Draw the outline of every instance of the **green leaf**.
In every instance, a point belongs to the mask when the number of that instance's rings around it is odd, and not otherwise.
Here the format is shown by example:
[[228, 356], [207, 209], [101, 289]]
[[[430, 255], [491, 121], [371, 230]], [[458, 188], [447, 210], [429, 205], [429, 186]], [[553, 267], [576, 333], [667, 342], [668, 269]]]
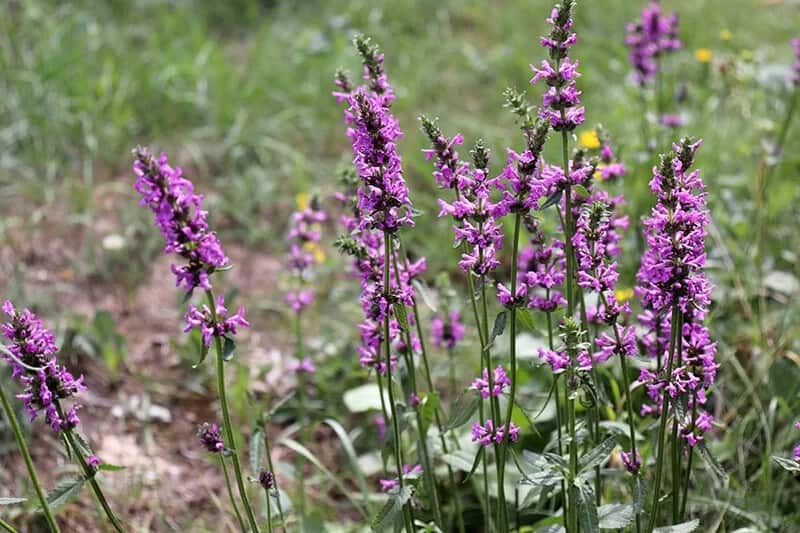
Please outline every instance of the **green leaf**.
[[444, 462], [456, 469], [465, 472], [470, 472], [474, 461], [473, 453], [468, 450], [463, 449], [459, 449], [444, 455], [442, 458]]
[[581, 533], [599, 533], [599, 524], [598, 511], [594, 499], [594, 491], [591, 484], [579, 479], [569, 489], [573, 502], [575, 500]]
[[345, 391], [343, 395], [343, 401], [348, 410], [353, 413], [365, 412], [371, 410], [381, 410], [381, 403], [380, 390], [377, 384], [373, 383], [369, 383], [364, 385]]
[[398, 323], [402, 331], [406, 332], [410, 331], [410, 328], [406, 308], [404, 304], [400, 303], [396, 303], [393, 307]]
[[402, 510], [411, 497], [413, 492], [410, 486], [405, 486], [395, 493], [390, 495], [389, 499], [384, 506], [372, 520], [371, 525], [373, 531], [379, 532], [383, 532], [390, 529], [395, 518]]
[[621, 529], [627, 527], [634, 519], [634, 509], [632, 505], [626, 504], [608, 504], [600, 506], [597, 510], [600, 529]]
[[469, 479], [473, 475], [481, 461], [482, 457], [485, 452], [485, 446], [480, 446], [474, 460], [471, 468], [467, 475], [461, 483], [466, 483]]
[[73, 498], [78, 494], [86, 481], [83, 475], [72, 479], [65, 479], [59, 482], [55, 488], [47, 494], [47, 502], [50, 507], [53, 508], [59, 507]]
[[506, 326], [507, 318], [507, 310], [502, 310], [504, 311], [499, 312], [495, 319], [495, 320], [489, 341], [485, 348], [486, 352], [490, 348], [496, 338], [501, 335], [504, 331]]
[[110, 471], [108, 472], [121, 471], [126, 469], [126, 467], [125, 466], [117, 465], [106, 463], [102, 463], [98, 466], [98, 470], [103, 471]]
[[698, 519], [695, 519], [691, 521], [669, 526], [658, 527], [653, 530], [653, 533], [690, 533], [696, 530], [700, 523]]
[[646, 481], [639, 475], [633, 477], [632, 483], [633, 489], [633, 504], [635, 513], [638, 514], [642, 512], [646, 503], [647, 497], [647, 488]]
[[209, 352], [209, 347], [203, 342], [201, 342], [200, 345], [201, 346], [200, 351], [200, 356], [197, 362], [192, 365], [192, 369], [197, 369], [205, 360]]
[[512, 449], [512, 456], [519, 472], [522, 476], [522, 483], [544, 487], [551, 487], [557, 485], [564, 479], [559, 469], [545, 456], [528, 450], [523, 450], [519, 457]]
[[589, 193], [587, 189], [583, 185], [577, 184], [572, 185], [572, 190], [580, 195], [584, 197], [588, 197]]
[[418, 279], [413, 279], [412, 284], [416, 291], [421, 297], [426, 306], [434, 313], [437, 311], [437, 305], [435, 297], [431, 292], [425, 283]]
[[273, 417], [278, 411], [284, 405], [295, 396], [295, 391], [293, 390], [273, 404], [273, 405], [269, 410], [267, 414], [267, 419]]
[[536, 332], [533, 316], [529, 309], [525, 308], [519, 308], [516, 312], [517, 317], [519, 322], [527, 329], [533, 332]]
[[772, 459], [780, 466], [784, 469], [794, 474], [800, 473], [800, 463], [792, 459], [789, 459], [777, 456], [772, 456]]
[[73, 435], [79, 449], [79, 452], [84, 456], [94, 455], [92, 449], [83, 435], [77, 431], [73, 431]]
[[706, 445], [705, 441], [700, 441], [695, 448], [703, 459], [717, 482], [721, 484], [727, 484], [728, 480], [728, 475], [722, 466], [712, 454]]
[[11, 505], [12, 505], [24, 502], [28, 500], [26, 498], [12, 497], [0, 497], [0, 506]]
[[478, 410], [481, 400], [479, 396], [472, 391], [466, 391], [459, 396], [456, 401], [451, 412], [450, 417], [445, 426], [443, 431], [448, 431], [460, 427], [469, 422], [474, 414]]
[[222, 356], [224, 361], [229, 361], [233, 358], [236, 347], [235, 341], [231, 337], [224, 337], [223, 351]]
[[596, 447], [588, 451], [584, 456], [580, 458], [580, 473], [585, 472], [605, 463], [617, 443], [617, 435], [612, 435], [608, 437]]
[[439, 397], [437, 393], [430, 392], [423, 395], [420, 402], [419, 411], [422, 418], [424, 426], [422, 430], [423, 435], [427, 434], [427, 430], [434, 419], [436, 411], [439, 405]]
[[262, 461], [265, 451], [264, 434], [261, 429], [256, 429], [251, 435], [249, 442], [249, 460], [251, 472], [253, 476], [258, 476], [261, 470], [262, 465]]

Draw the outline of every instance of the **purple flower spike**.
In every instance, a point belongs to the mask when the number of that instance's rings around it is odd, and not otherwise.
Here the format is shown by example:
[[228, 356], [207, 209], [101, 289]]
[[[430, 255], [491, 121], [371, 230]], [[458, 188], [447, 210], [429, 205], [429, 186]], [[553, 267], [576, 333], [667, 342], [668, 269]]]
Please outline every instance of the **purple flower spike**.
[[176, 284], [190, 291], [198, 287], [205, 290], [212, 288], [208, 278], [216, 269], [227, 267], [229, 262], [215, 233], [209, 230], [207, 219], [207, 212], [202, 209], [201, 203], [203, 196], [195, 193], [193, 182], [183, 177], [181, 167], [170, 167], [166, 154], [162, 154], [156, 159], [146, 148], [138, 148], [134, 151], [135, 159], [133, 169], [137, 179], [135, 188], [142, 196], [141, 204], [149, 206], [155, 216], [155, 222], [164, 237], [166, 244], [165, 253], [175, 253], [187, 260], [187, 264], [180, 266], [172, 265], [172, 270], [176, 277]]
[[[511, 381], [509, 377], [506, 373], [502, 365], [498, 365], [495, 369], [493, 375], [493, 386], [491, 394], [493, 396], [498, 397], [505, 393], [507, 389], [511, 386]], [[474, 380], [470, 388], [478, 391], [484, 399], [489, 398], [490, 394], [488, 370], [484, 368], [481, 377]]]
[[236, 335], [238, 328], [246, 328], [250, 325], [244, 316], [244, 309], [242, 306], [235, 315], [227, 317], [228, 310], [225, 306], [223, 296], [219, 295], [216, 300], [216, 308], [217, 318], [216, 323], [213, 319], [210, 308], [206, 305], [202, 305], [202, 310], [191, 304], [185, 316], [186, 325], [183, 332], [188, 332], [196, 327], [201, 330], [203, 341], [206, 347], [210, 347], [215, 337], [222, 337]]
[[[403, 467], [403, 479], [415, 479], [420, 477], [423, 471], [423, 468], [421, 464], [412, 465], [406, 464]], [[395, 478], [393, 479], [380, 479], [379, 482], [381, 489], [381, 491], [387, 493], [398, 488], [399, 486], [399, 480]]]
[[634, 81], [641, 86], [647, 85], [654, 79], [660, 69], [659, 57], [666, 52], [679, 49], [681, 45], [678, 35], [678, 27], [679, 21], [677, 12], [667, 16], [663, 15], [660, 3], [652, 2], [641, 11], [641, 20], [626, 24], [627, 35], [624, 42], [630, 49], [629, 60], [634, 70], [633, 75]]
[[310, 357], [305, 357], [300, 361], [296, 360], [292, 360], [287, 366], [288, 370], [297, 374], [303, 373], [312, 374], [316, 371], [316, 367], [314, 366], [313, 362]]
[[632, 452], [622, 451], [620, 453], [620, 457], [626, 469], [629, 472], [635, 475], [640, 471], [641, 465], [641, 461], [640, 456], [637, 449], [635, 456]]
[[225, 448], [220, 432], [219, 427], [215, 424], [203, 423], [198, 429], [197, 433], [203, 446], [211, 453], [217, 453], [222, 452]]
[[262, 469], [259, 474], [258, 479], [260, 485], [266, 490], [270, 490], [275, 487], [275, 478], [274, 473], [266, 469]]
[[[494, 443], [502, 443], [505, 437], [505, 425], [501, 424], [495, 428], [494, 423], [492, 419], [487, 419], [484, 426], [477, 422], [473, 422], [472, 431], [472, 442], [478, 442], [483, 446], [488, 446]], [[509, 437], [511, 442], [518, 442], [520, 429], [512, 421], [509, 426]]]
[[431, 323], [431, 329], [434, 345], [440, 348], [451, 350], [464, 338], [466, 329], [461, 320], [460, 312], [456, 310], [452, 310], [447, 316], [445, 320], [438, 314], [433, 317]]

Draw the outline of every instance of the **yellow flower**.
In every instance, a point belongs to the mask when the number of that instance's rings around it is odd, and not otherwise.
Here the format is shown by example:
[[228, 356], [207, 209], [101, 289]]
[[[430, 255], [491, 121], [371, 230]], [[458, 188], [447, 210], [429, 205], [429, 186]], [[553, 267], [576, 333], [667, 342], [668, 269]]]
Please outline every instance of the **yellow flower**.
[[695, 59], [699, 62], [704, 63], [708, 63], [711, 61], [713, 54], [711, 50], [707, 48], [700, 48], [694, 51], [694, 55]]
[[751, 50], [747, 49], [743, 49], [742, 51], [741, 49], [740, 55], [743, 60], [748, 61], [753, 59], [753, 53]]
[[295, 198], [297, 209], [301, 211], [306, 209], [309, 204], [309, 195], [305, 191], [300, 193], [296, 194]]
[[586, 149], [596, 149], [600, 148], [600, 142], [597, 131], [594, 129], [589, 130], [581, 132], [579, 136], [579, 142], [580, 146]]
[[719, 35], [721, 40], [726, 41], [730, 41], [732, 38], [732, 34], [730, 30], [726, 28], [721, 30]]
[[615, 290], [615, 298], [619, 303], [623, 303], [627, 301], [632, 299], [634, 295], [634, 290], [631, 288], [621, 288]]
[[305, 250], [311, 253], [314, 257], [315, 263], [322, 263], [326, 260], [326, 255], [324, 251], [319, 243], [315, 242], [307, 241], [304, 245]]

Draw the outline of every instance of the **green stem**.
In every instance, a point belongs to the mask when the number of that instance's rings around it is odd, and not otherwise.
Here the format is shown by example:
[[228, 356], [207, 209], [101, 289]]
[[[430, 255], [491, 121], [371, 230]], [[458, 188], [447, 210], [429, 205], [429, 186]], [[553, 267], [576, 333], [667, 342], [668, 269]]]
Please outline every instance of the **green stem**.
[[2, 386], [0, 386], [0, 400], [8, 422], [15, 437], [17, 444], [26, 466], [28, 474], [40, 503], [41, 508], [51, 532], [56, 533], [60, 531], [57, 523], [47, 502], [46, 496], [39, 481], [36, 470], [16, 416], [7, 398]]
[[1, 518], [0, 519], [0, 528], [4, 530], [9, 533], [20, 533], [15, 528]]
[[[389, 312], [387, 308], [384, 314], [384, 337], [383, 341], [387, 379], [387, 388], [394, 440], [394, 455], [399, 487], [402, 492], [405, 484], [403, 476], [403, 462], [401, 448], [399, 422], [396, 411], [392, 381], [391, 344]], [[384, 231], [383, 236], [384, 240], [383, 283], [383, 295], [387, 303], [391, 297], [390, 290], [391, 281], [390, 274], [390, 263], [392, 255], [391, 248], [391, 235], [388, 231]], [[404, 508], [404, 516], [407, 533], [413, 533], [413, 522], [410, 511], [410, 503], [405, 503]]]
[[[660, 488], [664, 455], [666, 430], [670, 400], [670, 395], [664, 391], [660, 416], [660, 425], [658, 437], [658, 447], [652, 511], [650, 515], [647, 531], [651, 533], [655, 527], [655, 523], [657, 519], [660, 503]], [[680, 330], [680, 316], [677, 305], [673, 305], [671, 321], [671, 332], [670, 345], [667, 364], [666, 379], [670, 379], [672, 371], [674, 354]]]
[[[233, 430], [227, 401], [222, 340], [220, 336], [214, 336], [217, 359], [216, 369], [218, 390], [226, 437], [231, 453], [231, 458], [238, 489], [252, 532], [256, 533], [260, 531], [245, 488], [240, 461], [238, 455], [238, 447], [235, 434]], [[206, 295], [213, 323], [218, 321], [214, 294], [211, 289], [206, 289]]]
[[[558, 441], [557, 442], [557, 448], [559, 456], [563, 458], [563, 439], [562, 430], [563, 416], [561, 409], [559, 379], [560, 375], [554, 375], [554, 398], [556, 405], [556, 420]], [[566, 510], [567, 504], [565, 483], [563, 477], [560, 481], [561, 487], [561, 495], [563, 500], [562, 511], [562, 517], [565, 530], [567, 526], [567, 514]], [[548, 343], [550, 350], [554, 349], [552, 318], [552, 312], [546, 312], [548, 332]], [[549, 301], [550, 293], [550, 289], [546, 289], [546, 297]]]
[[[682, 444], [679, 438], [678, 429], [678, 417], [676, 412], [673, 417], [672, 444], [672, 516], [673, 524], [679, 523], [680, 513], [680, 496], [682, 480], [681, 471], [681, 460]], [[683, 336], [679, 328], [676, 350], [678, 368], [682, 363], [682, 344]]]
[[268, 532], [272, 533], [273, 529], [272, 524], [272, 517], [270, 497], [269, 490], [265, 487], [266, 503], [267, 518], [267, 522]]
[[[302, 442], [308, 442], [308, 437], [305, 400], [305, 373], [300, 371], [297, 375], [298, 419], [300, 424], [299, 433]], [[299, 494], [298, 495], [299, 504], [298, 507], [301, 525], [305, 515], [306, 499], [305, 476], [303, 471], [305, 462], [304, 457], [300, 454], [296, 454], [296, 460], [295, 469], [297, 473]], [[304, 356], [304, 348], [302, 330], [301, 312], [295, 312], [295, 341], [296, 357], [300, 365]]]
[[[599, 398], [595, 398], [594, 404], [592, 410], [593, 423], [590, 427], [592, 428], [591, 434], [593, 446], [599, 445], [600, 439], [600, 407]], [[588, 338], [590, 334], [584, 294], [582, 288], [578, 286], [578, 290], [580, 301], [580, 311], [582, 328]], [[601, 504], [601, 468], [599, 465], [595, 467], [595, 503], [598, 508]], [[600, 382], [597, 367], [592, 366], [591, 374], [595, 389], [599, 391], [600, 387]], [[591, 347], [593, 354], [596, 348], [595, 340], [592, 336]]]
[[286, 523], [283, 512], [279, 489], [278, 487], [277, 474], [274, 467], [271, 455], [271, 450], [266, 424], [264, 425], [264, 435], [265, 451], [268, 467], [273, 476], [274, 488], [277, 496], [276, 501], [276, 505], [283, 530], [286, 531]]
[[[694, 447], [689, 446], [686, 475], [683, 488], [683, 496], [679, 518], [682, 523], [685, 517], [687, 502], [687, 498], [692, 468], [693, 454]], [[693, 392], [692, 419], [692, 429], [695, 426], [697, 413], [697, 393], [695, 389]]]
[[235, 499], [230, 481], [230, 478], [224, 458], [223, 454], [221, 452], [219, 455], [220, 464], [222, 468], [224, 475], [226, 484], [227, 492], [233, 508], [236, 517], [239, 523], [240, 527], [243, 532], [247, 529], [244, 522], [237, 505]]
[[[505, 422], [505, 428], [501, 445], [499, 457], [498, 493], [501, 507], [502, 520], [501, 524], [508, 529], [508, 522], [504, 486], [504, 480], [506, 456], [510, 440], [509, 435], [513, 410], [515, 403], [517, 379], [516, 342], [516, 304], [517, 274], [517, 261], [521, 223], [521, 216], [518, 211], [515, 215], [514, 230], [512, 244], [511, 271], [511, 294], [514, 303], [510, 309], [509, 337], [510, 369], [511, 384]], [[492, 375], [493, 371], [490, 367], [487, 374]], [[490, 393], [494, 390], [490, 381]]]

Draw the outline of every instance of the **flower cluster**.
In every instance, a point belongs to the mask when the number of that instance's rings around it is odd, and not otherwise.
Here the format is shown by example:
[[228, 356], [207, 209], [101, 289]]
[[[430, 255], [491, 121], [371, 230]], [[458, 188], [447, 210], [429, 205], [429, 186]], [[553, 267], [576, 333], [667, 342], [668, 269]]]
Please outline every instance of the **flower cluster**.
[[211, 453], [221, 453], [225, 448], [218, 425], [216, 424], [203, 423], [198, 429], [197, 434], [203, 446]]
[[160, 230], [166, 242], [165, 253], [175, 253], [187, 260], [187, 264], [180, 266], [172, 264], [172, 270], [176, 277], [176, 284], [184, 286], [188, 292], [196, 288], [210, 289], [209, 275], [218, 269], [227, 267], [229, 262], [215, 233], [209, 230], [206, 211], [201, 207], [202, 195], [194, 193], [194, 184], [189, 180], [184, 178], [180, 167], [172, 168], [163, 152], [157, 159], [146, 148], [138, 148], [134, 151], [135, 161], [133, 167], [137, 180], [134, 188], [142, 195], [141, 205], [147, 205], [153, 211], [156, 224]]
[[46, 329], [36, 315], [27, 309], [18, 313], [11, 301], [5, 301], [2, 306], [2, 311], [11, 319], [0, 327], [10, 343], [7, 348], [11, 355], [3, 353], [3, 358], [9, 362], [12, 368], [12, 376], [20, 381], [24, 387], [23, 393], [16, 396], [23, 402], [31, 422], [43, 413], [46, 422], [55, 433], [74, 428], [80, 421], [76, 412], [81, 406], [75, 403], [65, 412], [60, 404], [61, 400], [71, 397], [87, 389], [83, 383], [83, 375], [76, 378], [64, 367], [57, 364], [55, 355], [58, 350], [52, 333]]
[[482, 377], [475, 379], [471, 384], [470, 389], [478, 391], [483, 398], [487, 399], [491, 396], [499, 397], [506, 392], [507, 388], [511, 386], [511, 380], [505, 371], [502, 365], [498, 365], [493, 372], [493, 378], [490, 394], [490, 387], [488, 369], [484, 368], [482, 373]]
[[548, 120], [555, 131], [570, 131], [584, 122], [584, 109], [580, 104], [580, 92], [576, 87], [576, 80], [580, 75], [577, 70], [578, 61], [571, 62], [568, 56], [569, 49], [577, 40], [576, 34], [571, 31], [573, 23], [571, 16], [574, 3], [568, 0], [561, 5], [554, 7], [547, 22], [553, 26], [549, 36], [541, 37], [541, 45], [548, 49], [551, 62], [547, 60], [542, 61], [539, 68], [531, 65], [534, 74], [531, 85], [543, 79], [548, 87], [543, 97], [543, 105], [539, 112], [540, 116]]
[[604, 181], [614, 181], [623, 177], [626, 173], [626, 167], [624, 162], [616, 158], [615, 154], [607, 134], [602, 131], [601, 138], [601, 145], [599, 154], [600, 162], [599, 166], [600, 178]]
[[571, 317], [565, 317], [559, 327], [560, 331], [559, 336], [562, 342], [562, 347], [557, 350], [545, 348], [538, 348], [538, 356], [551, 366], [553, 372], [558, 373], [568, 368], [575, 368], [582, 371], [591, 370], [593, 363], [593, 359], [589, 351], [589, 343], [585, 342], [586, 332], [582, 331], [576, 320]]
[[259, 473], [258, 477], [258, 481], [261, 486], [266, 490], [272, 490], [275, 486], [275, 477], [272, 471], [262, 469]]
[[[651, 187], [657, 198], [657, 204], [645, 222], [647, 246], [637, 277], [636, 292], [641, 298], [644, 311], [639, 320], [648, 332], [642, 339], [650, 354], [657, 357], [662, 364], [655, 373], [647, 369], [642, 369], [639, 380], [646, 384], [647, 394], [653, 403], [644, 405], [641, 414], [660, 413], [665, 392], [672, 398], [687, 396], [693, 419], [681, 421], [681, 434], [693, 447], [711, 427], [712, 417], [700, 407], [706, 403], [706, 392], [713, 384], [718, 366], [715, 361], [716, 347], [703, 323], [710, 301], [712, 287], [703, 271], [706, 260], [704, 241], [709, 220], [704, 186], [697, 170], [690, 170], [701, 142], [684, 139], [678, 144], [674, 144], [672, 153], [663, 157], [659, 166], [655, 168]], [[669, 335], [673, 327], [680, 328], [672, 360], [669, 351]], [[678, 324], [672, 324], [672, 314], [678, 316]], [[673, 369], [667, 376], [667, 368]]]
[[[505, 438], [505, 425], [501, 424], [495, 427], [492, 419], [487, 419], [483, 426], [478, 422], [473, 422], [471, 434], [471, 438], [473, 442], [478, 442], [483, 446], [488, 446], [494, 443], [498, 444], [503, 442]], [[510, 421], [508, 430], [510, 442], [517, 442], [519, 437], [520, 428]]]
[[[423, 468], [421, 464], [412, 465], [406, 464], [403, 467], [403, 479], [406, 480], [419, 478], [423, 472]], [[399, 481], [397, 477], [392, 479], [380, 479], [379, 482], [382, 492], [388, 493], [398, 488], [399, 486]]]
[[640, 471], [641, 465], [641, 459], [638, 450], [634, 453], [623, 451], [620, 452], [620, 457], [627, 471], [635, 475]]
[[215, 313], [206, 304], [200, 309], [193, 305], [189, 305], [185, 318], [186, 325], [183, 332], [188, 332], [197, 327], [201, 330], [204, 346], [210, 347], [215, 337], [225, 337], [237, 334], [237, 328], [246, 328], [250, 325], [244, 316], [244, 308], [240, 307], [238, 313], [228, 317], [228, 311], [224, 303], [224, 299], [220, 294], [216, 299]]
[[305, 357], [301, 360], [291, 360], [287, 366], [288, 370], [296, 374], [300, 374], [305, 373], [312, 374], [317, 370], [310, 357]]
[[287, 240], [289, 248], [289, 252], [286, 261], [289, 270], [295, 277], [300, 287], [286, 292], [285, 300], [294, 312], [299, 313], [313, 302], [314, 296], [313, 290], [301, 286], [311, 277], [311, 268], [324, 257], [320, 247], [321, 236], [319, 225], [327, 219], [325, 213], [319, 209], [316, 200], [309, 202], [300, 202], [308, 205], [299, 205], [300, 209], [292, 214]]
[[566, 265], [563, 240], [553, 239], [550, 244], [546, 244], [544, 235], [538, 225], [529, 228], [530, 234], [529, 245], [521, 250], [518, 259], [518, 286], [523, 287], [527, 292], [527, 307], [549, 313], [554, 312], [558, 306], [566, 305], [566, 301], [559, 288], [564, 284]]
[[440, 348], [451, 350], [464, 338], [466, 329], [461, 320], [461, 313], [457, 310], [452, 310], [444, 318], [438, 314], [433, 317], [431, 321], [431, 331], [434, 345]]
[[678, 13], [673, 13], [667, 16], [662, 13], [661, 5], [657, 2], [653, 1], [641, 11], [641, 20], [627, 24], [625, 43], [630, 49], [629, 60], [634, 70], [633, 74], [635, 82], [640, 86], [644, 86], [654, 79], [659, 70], [659, 63], [658, 58], [665, 52], [678, 49], [682, 46], [678, 36]]

